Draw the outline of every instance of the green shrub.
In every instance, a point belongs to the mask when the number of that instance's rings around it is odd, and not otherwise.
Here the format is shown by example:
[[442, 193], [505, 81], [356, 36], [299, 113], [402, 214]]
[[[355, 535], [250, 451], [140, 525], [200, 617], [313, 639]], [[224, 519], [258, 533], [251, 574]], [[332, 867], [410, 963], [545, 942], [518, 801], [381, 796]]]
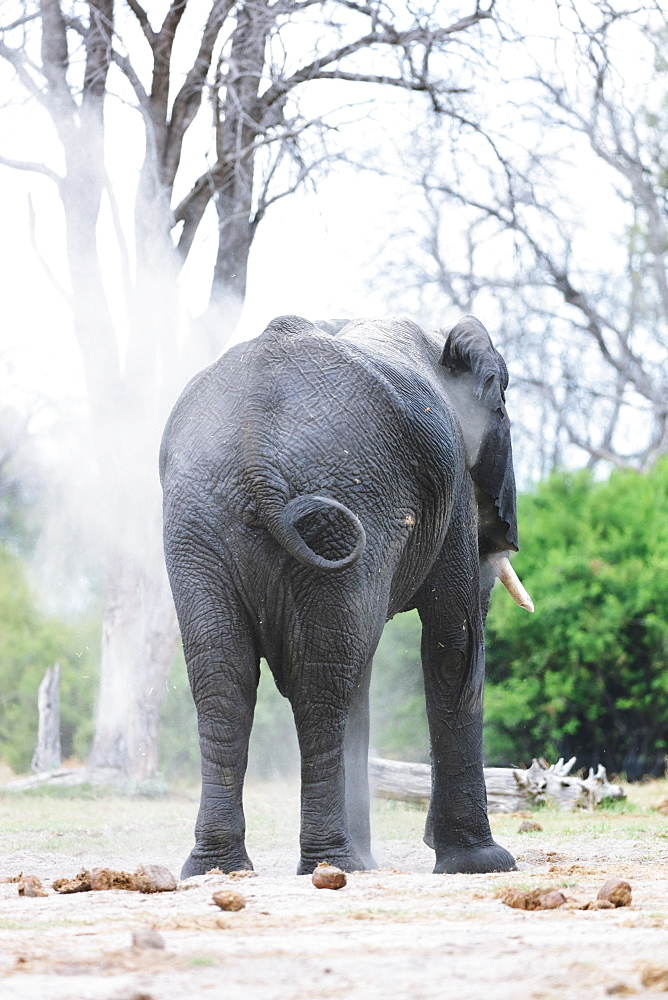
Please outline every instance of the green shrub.
[[38, 721], [37, 698], [39, 685], [47, 668], [57, 662], [61, 664], [61, 742], [63, 757], [87, 755], [92, 735], [92, 719], [98, 672], [99, 623], [67, 624], [54, 618], [45, 616], [36, 607], [26, 580], [22, 560], [0, 547], [0, 757], [15, 771], [26, 772], [29, 768], [36, 742]]
[[[379, 755], [414, 761], [429, 761], [429, 748], [420, 657], [420, 624], [416, 611], [396, 617], [386, 626], [375, 657], [371, 695], [371, 734], [372, 750]], [[299, 752], [292, 712], [288, 701], [279, 694], [267, 664], [263, 660], [249, 753], [249, 777], [264, 779], [297, 774], [299, 770]], [[196, 714], [189, 687], [183, 655], [180, 649], [169, 676], [161, 714], [160, 747], [161, 768], [168, 777], [196, 781], [199, 777], [199, 751]]]
[[[260, 681], [250, 744], [248, 773], [251, 778], [268, 779], [296, 774], [299, 769], [299, 752], [290, 704], [279, 694], [267, 664], [262, 659]], [[161, 768], [168, 777], [191, 781], [199, 780], [200, 762], [196, 712], [189, 686], [182, 650], [180, 648], [170, 673], [161, 711], [160, 746]]]
[[424, 697], [424, 690], [420, 651], [421, 627], [417, 611], [413, 611], [397, 616], [387, 623], [374, 658], [371, 691], [371, 750], [380, 756], [416, 762], [429, 762], [429, 740]]
[[600, 763], [631, 778], [662, 771], [668, 742], [668, 462], [662, 460], [651, 472], [614, 471], [607, 482], [596, 482], [588, 471], [555, 475], [530, 494], [520, 497], [518, 515], [522, 548], [513, 564], [537, 606], [534, 616], [520, 612], [501, 588], [495, 588], [487, 626], [486, 756], [490, 763], [507, 764], [530, 760], [533, 755], [577, 757], [579, 767]]

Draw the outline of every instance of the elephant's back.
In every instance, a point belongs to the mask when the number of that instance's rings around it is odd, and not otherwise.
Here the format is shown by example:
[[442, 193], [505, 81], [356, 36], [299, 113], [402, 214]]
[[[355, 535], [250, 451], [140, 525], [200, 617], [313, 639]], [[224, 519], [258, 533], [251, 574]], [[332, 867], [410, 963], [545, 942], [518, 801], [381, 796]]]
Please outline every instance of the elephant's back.
[[192, 382], [171, 416], [165, 465], [166, 503], [185, 511], [197, 506], [199, 518], [229, 520], [253, 530], [268, 526], [276, 512], [297, 496], [319, 494], [344, 505], [362, 521], [367, 537], [366, 563], [398, 565], [403, 559], [422, 565], [443, 538], [457, 480], [463, 473], [456, 420], [422, 370], [342, 338], [329, 336], [304, 321], [298, 325], [288, 323], [230, 351]]

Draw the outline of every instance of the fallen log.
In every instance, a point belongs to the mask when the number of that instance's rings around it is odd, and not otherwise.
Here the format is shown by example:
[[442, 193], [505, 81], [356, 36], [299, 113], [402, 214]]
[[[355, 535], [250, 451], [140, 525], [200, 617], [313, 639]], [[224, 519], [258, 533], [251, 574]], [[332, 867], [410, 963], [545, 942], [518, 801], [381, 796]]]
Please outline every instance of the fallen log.
[[[424, 764], [413, 763], [377, 758], [369, 758], [369, 772], [372, 791], [378, 797], [410, 801], [428, 804], [431, 793], [431, 766]], [[527, 799], [524, 791], [519, 788], [512, 768], [484, 768], [489, 812], [517, 812], [527, 807]]]
[[[530, 768], [484, 768], [484, 772], [489, 812], [518, 812], [544, 802], [553, 802], [563, 809], [594, 808], [605, 799], [622, 799], [626, 796], [621, 786], [608, 783], [606, 769], [600, 764], [595, 774], [592, 768], [585, 779], [569, 774], [575, 762], [573, 758], [565, 763], [562, 759], [551, 767], [543, 760], [533, 760]], [[369, 758], [369, 772], [372, 792], [378, 797], [428, 804], [431, 793], [431, 766], [378, 758]]]
[[47, 785], [57, 787], [71, 787], [85, 784], [90, 785], [103, 785], [114, 786], [122, 782], [123, 776], [120, 770], [113, 768], [90, 768], [85, 766], [76, 768], [60, 768], [53, 770], [40, 772], [29, 777], [12, 779], [4, 786], [6, 791], [23, 791]]

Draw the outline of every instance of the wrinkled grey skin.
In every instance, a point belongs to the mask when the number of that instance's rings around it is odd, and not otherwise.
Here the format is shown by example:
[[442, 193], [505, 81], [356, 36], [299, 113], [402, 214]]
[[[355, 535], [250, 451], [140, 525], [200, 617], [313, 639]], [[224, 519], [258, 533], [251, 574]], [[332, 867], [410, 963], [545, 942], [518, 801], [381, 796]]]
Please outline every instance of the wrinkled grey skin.
[[299, 873], [309, 873], [323, 859], [348, 871], [374, 866], [370, 850], [367, 766], [369, 717], [368, 692], [372, 658], [385, 622], [397, 612], [417, 607], [423, 626], [422, 653], [432, 757], [433, 789], [428, 825], [436, 854], [435, 872], [482, 872], [514, 869], [513, 857], [493, 841], [488, 823], [481, 753], [484, 619], [494, 578], [488, 556], [516, 547], [512, 457], [503, 397], [506, 369], [480, 322], [468, 316], [449, 334], [427, 334], [407, 319], [325, 324], [324, 330], [298, 317], [279, 317], [255, 340], [235, 347], [192, 380], [177, 403], [165, 429], [161, 453], [165, 551], [198, 718], [202, 763], [202, 790], [195, 845], [182, 871], [185, 878], [217, 866], [226, 871], [253, 867], [246, 852], [242, 792], [261, 656], [267, 659], [280, 691], [291, 701], [300, 745], [302, 792]]

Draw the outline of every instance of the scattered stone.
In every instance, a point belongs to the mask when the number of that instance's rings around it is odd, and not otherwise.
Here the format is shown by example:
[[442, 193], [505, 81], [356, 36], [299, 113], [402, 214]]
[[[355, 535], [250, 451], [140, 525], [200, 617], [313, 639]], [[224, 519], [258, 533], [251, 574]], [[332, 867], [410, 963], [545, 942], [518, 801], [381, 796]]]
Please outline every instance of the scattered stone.
[[91, 870], [90, 875], [90, 888], [94, 891], [105, 891], [113, 889], [132, 890], [136, 890], [136, 877], [129, 873], [116, 871], [108, 868], [99, 867]]
[[126, 890], [147, 893], [174, 891], [177, 887], [176, 879], [166, 867], [158, 865], [139, 865], [134, 874], [103, 867], [94, 868], [90, 872], [84, 869], [73, 879], [61, 878], [54, 880], [52, 884], [54, 890], [60, 893], [73, 893], [87, 891]]
[[582, 910], [591, 910], [612, 909], [616, 908], [613, 903], [606, 899], [597, 899], [593, 901], [589, 901], [578, 908]]
[[134, 929], [132, 935], [132, 946], [139, 949], [165, 949], [165, 940], [161, 933], [154, 928], [146, 927]]
[[141, 865], [137, 867], [135, 875], [136, 889], [141, 892], [148, 893], [175, 891], [177, 886], [177, 882], [174, 876], [166, 867], [159, 865]]
[[0, 880], [0, 884], [16, 883], [20, 882], [23, 877], [23, 873], [21, 872], [16, 875], [6, 877]]
[[637, 993], [636, 989], [624, 983], [620, 982], [607, 987], [605, 992], [609, 995], [631, 995]]
[[528, 820], [524, 820], [518, 829], [518, 833], [540, 832], [544, 829], [540, 824], [534, 821]]
[[19, 895], [29, 897], [45, 897], [49, 894], [43, 887], [41, 881], [37, 876], [31, 875], [27, 875], [20, 878], [17, 886]]
[[632, 901], [631, 886], [627, 881], [611, 878], [604, 883], [597, 895], [597, 900], [608, 900], [614, 907], [630, 906]]
[[319, 863], [314, 870], [312, 877], [312, 882], [315, 887], [319, 889], [328, 889], [337, 890], [347, 885], [347, 877], [345, 872], [339, 868], [325, 861]]
[[153, 995], [137, 988], [132, 986], [123, 987], [112, 995], [111, 1000], [154, 1000]]
[[657, 988], [660, 990], [668, 991], [668, 966], [659, 967], [653, 966], [646, 966], [643, 970], [641, 976], [641, 982], [643, 987], [648, 988]]
[[89, 891], [91, 890], [90, 875], [90, 871], [83, 870], [72, 879], [62, 877], [57, 879], [52, 882], [53, 889], [59, 893], [66, 894]]
[[566, 898], [559, 890], [542, 888], [527, 891], [511, 888], [502, 891], [498, 896], [504, 904], [513, 908], [532, 911], [537, 910], [555, 909], [566, 903]]
[[257, 877], [257, 872], [251, 869], [237, 870], [226, 873], [220, 867], [216, 867], [209, 870], [204, 874], [209, 875], [220, 875], [234, 881], [250, 877]]
[[238, 911], [244, 908], [246, 904], [245, 899], [242, 894], [232, 890], [219, 890], [213, 894], [213, 902], [221, 909], [227, 911]]

